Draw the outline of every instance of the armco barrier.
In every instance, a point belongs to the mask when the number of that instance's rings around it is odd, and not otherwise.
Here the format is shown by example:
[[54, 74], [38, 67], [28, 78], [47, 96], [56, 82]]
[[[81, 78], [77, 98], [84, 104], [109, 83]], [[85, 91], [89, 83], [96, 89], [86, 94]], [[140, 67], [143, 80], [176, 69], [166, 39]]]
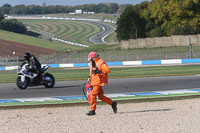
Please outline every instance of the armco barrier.
[[[113, 62], [107, 62], [107, 65], [110, 66], [133, 66], [150, 65], [158, 65], [175, 64], [183, 64], [196, 63], [200, 63], [200, 58], [197, 58], [193, 59], [177, 59], [161, 60], [150, 60], [134, 61], [129, 61]], [[47, 64], [52, 68], [58, 68], [75, 67], [89, 67], [89, 63], [76, 63], [72, 64], [72, 63], [70, 64]], [[13, 70], [18, 69], [18, 66], [8, 66], [4, 67], [0, 67], [0, 70]]]

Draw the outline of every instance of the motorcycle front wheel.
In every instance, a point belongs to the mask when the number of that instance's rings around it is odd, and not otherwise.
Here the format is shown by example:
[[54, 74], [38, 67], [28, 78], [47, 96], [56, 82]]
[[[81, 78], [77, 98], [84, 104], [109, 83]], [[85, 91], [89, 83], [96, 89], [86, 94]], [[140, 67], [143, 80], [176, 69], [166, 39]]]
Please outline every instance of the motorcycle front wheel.
[[44, 76], [44, 80], [43, 78], [44, 82], [44, 86], [47, 88], [53, 88], [55, 84], [55, 80], [54, 76], [48, 73], [47, 72]]
[[19, 89], [26, 89], [28, 86], [28, 80], [26, 78], [22, 83], [21, 77], [19, 75], [16, 80], [16, 84]]

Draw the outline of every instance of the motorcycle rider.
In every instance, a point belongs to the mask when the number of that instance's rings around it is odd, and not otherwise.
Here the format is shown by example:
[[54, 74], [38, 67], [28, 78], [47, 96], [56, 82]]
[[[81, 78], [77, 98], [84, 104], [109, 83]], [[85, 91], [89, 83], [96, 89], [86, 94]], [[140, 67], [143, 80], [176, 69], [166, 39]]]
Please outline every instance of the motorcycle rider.
[[28, 53], [24, 53], [24, 61], [21, 66], [25, 65], [23, 64], [28, 64], [27, 70], [29, 70], [27, 71], [33, 73], [31, 74], [36, 73], [38, 77], [39, 74], [40, 76], [41, 68], [41, 64], [34, 55], [31, 55], [31, 54], [27, 52]]

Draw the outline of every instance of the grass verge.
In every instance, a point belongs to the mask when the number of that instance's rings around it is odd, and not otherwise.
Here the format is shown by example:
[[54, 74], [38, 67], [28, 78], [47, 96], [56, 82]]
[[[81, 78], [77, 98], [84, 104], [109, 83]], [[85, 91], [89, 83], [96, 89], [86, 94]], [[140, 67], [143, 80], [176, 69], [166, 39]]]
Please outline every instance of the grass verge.
[[55, 42], [42, 39], [41, 39], [34, 37], [29, 36], [15, 33], [2, 30], [0, 30], [0, 39], [16, 42], [25, 44], [30, 45], [42, 47], [52, 49], [63, 51], [70, 50], [75, 50], [80, 49], [79, 47], [70, 45], [67, 45], [63, 43]]
[[[146, 66], [138, 67], [131, 67], [111, 68], [111, 71], [109, 75], [109, 79], [126, 78], [134, 78], [153, 77], [173, 76], [196, 75], [197, 74], [200, 74], [200, 66], [198, 65], [180, 65], [178, 66], [152, 66], [144, 67]], [[70, 69], [72, 68], [64, 68], [62, 69], [49, 69], [49, 73], [53, 74], [56, 80], [56, 81], [75, 80], [86, 80], [88, 77], [89, 72], [89, 68], [84, 69], [76, 68]], [[16, 71], [1, 71], [0, 74], [0, 83], [15, 83], [17, 75]]]

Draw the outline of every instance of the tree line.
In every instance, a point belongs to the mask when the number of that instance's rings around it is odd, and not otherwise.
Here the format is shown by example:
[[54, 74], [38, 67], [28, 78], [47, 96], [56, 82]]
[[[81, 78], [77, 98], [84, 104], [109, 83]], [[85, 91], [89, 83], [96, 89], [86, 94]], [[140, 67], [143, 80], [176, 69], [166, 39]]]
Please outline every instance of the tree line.
[[76, 9], [81, 9], [86, 12], [104, 13], [108, 13], [111, 14], [116, 13], [119, 8], [119, 5], [116, 3], [107, 3], [91, 4], [87, 4], [75, 6], [65, 6], [57, 5], [53, 6], [53, 5], [46, 6], [45, 2], [42, 6], [38, 5], [27, 5], [27, 6], [22, 4], [20, 5], [12, 6], [9, 4], [5, 4], [1, 7], [0, 8], [0, 12], [3, 14], [9, 14], [7, 15], [16, 14], [31, 14], [29, 15], [36, 14], [51, 14], [62, 13], [66, 13], [75, 12]]
[[116, 30], [117, 34], [117, 38], [120, 40], [124, 40], [140, 38], [151, 37], [158, 37], [176, 35], [185, 35], [200, 34], [200, 0], [153, 0], [150, 2], [146, 1], [136, 5], [132, 6], [128, 6], [117, 21], [117, 28]]

